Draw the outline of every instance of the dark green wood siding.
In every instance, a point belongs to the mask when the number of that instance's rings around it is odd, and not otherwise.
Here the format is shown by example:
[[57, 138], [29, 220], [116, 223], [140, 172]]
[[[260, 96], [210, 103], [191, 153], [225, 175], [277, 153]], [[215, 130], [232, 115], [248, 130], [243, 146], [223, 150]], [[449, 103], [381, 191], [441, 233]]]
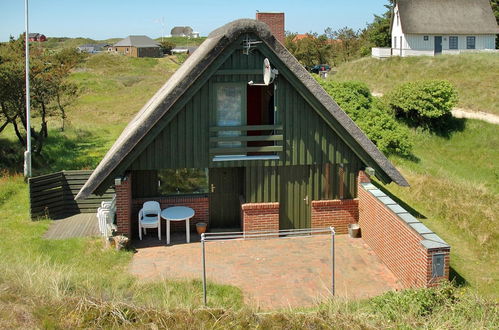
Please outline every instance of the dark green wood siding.
[[[214, 126], [213, 102], [213, 84], [220, 82], [247, 82], [252, 80], [256, 83], [262, 82], [263, 78], [261, 73], [264, 54], [256, 48], [249, 56], [242, 54], [242, 49], [229, 50], [231, 53], [223, 63], [215, 69], [204, 85], [188, 99], [175, 116], [167, 115], [158, 123], [164, 127], [137, 158], [133, 161], [129, 169], [145, 171], [167, 168], [200, 168], [245, 167], [245, 197], [248, 202], [279, 201], [279, 166], [310, 165], [313, 199], [321, 199], [339, 197], [337, 170], [340, 163], [345, 170], [345, 197], [356, 197], [356, 188], [355, 179], [357, 171], [365, 166], [362, 162], [340, 137], [333, 131], [331, 127], [290, 81], [291, 77], [282, 69], [275, 82], [276, 86], [277, 124], [282, 124], [284, 129], [284, 150], [279, 161], [245, 161], [213, 162], [209, 155], [210, 126]], [[324, 166], [327, 162], [333, 165], [330, 175], [329, 192], [325, 192], [324, 175]], [[258, 47], [267, 47], [261, 43]]]

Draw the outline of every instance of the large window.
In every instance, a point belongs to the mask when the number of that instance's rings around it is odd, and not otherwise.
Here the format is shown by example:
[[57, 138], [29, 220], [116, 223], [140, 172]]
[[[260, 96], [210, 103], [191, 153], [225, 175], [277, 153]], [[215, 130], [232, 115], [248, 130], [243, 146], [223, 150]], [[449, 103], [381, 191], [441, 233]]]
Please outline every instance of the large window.
[[458, 49], [458, 37], [456, 36], [450, 36], [449, 39], [449, 49], [454, 49], [454, 50]]
[[475, 36], [467, 36], [466, 40], [467, 44], [467, 49], [475, 49], [476, 47], [476, 40]]
[[208, 169], [185, 168], [183, 169], [166, 169], [158, 171], [158, 194], [164, 196], [164, 195], [183, 194], [208, 193]]
[[[241, 126], [246, 123], [245, 116], [245, 103], [246, 95], [245, 97], [246, 85], [229, 83], [220, 83], [216, 85], [216, 126], [220, 127]], [[241, 147], [241, 142], [233, 141], [222, 141], [218, 143], [219, 147]], [[225, 136], [241, 136], [241, 131], [221, 131], [217, 134], [222, 137]]]

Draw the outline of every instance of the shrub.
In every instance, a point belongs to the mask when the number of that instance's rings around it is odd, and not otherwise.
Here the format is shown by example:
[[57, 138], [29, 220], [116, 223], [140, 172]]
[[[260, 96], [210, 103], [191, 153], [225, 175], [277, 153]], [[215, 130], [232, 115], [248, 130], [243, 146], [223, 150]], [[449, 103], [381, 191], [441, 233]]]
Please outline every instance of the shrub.
[[405, 119], [409, 124], [430, 128], [439, 126], [445, 119], [450, 117], [452, 108], [457, 104], [458, 98], [455, 87], [447, 81], [439, 80], [424, 80], [420, 81], [411, 82], [400, 85], [387, 95], [388, 104], [397, 117]]
[[352, 81], [348, 82], [325, 81], [318, 78], [318, 81], [326, 91], [338, 104], [356, 123], [364, 132], [369, 138], [383, 153], [390, 154], [397, 154], [408, 157], [411, 153], [412, 145], [407, 129], [397, 122], [394, 117], [390, 115], [386, 105], [372, 96], [368, 87], [364, 83]]
[[161, 43], [160, 41], [160, 46], [164, 54], [172, 55], [171, 54], [171, 52], [176, 46], [173, 42], [169, 41], [162, 41]]

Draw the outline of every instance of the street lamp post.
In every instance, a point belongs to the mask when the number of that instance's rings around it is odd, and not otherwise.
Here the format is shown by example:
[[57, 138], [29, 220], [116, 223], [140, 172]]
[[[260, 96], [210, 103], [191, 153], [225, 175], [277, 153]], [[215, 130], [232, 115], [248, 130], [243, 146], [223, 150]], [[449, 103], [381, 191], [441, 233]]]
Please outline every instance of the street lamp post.
[[28, 12], [28, 0], [25, 0], [25, 52], [26, 90], [26, 131], [27, 135], [26, 137], [27, 149], [24, 154], [24, 177], [31, 177], [32, 172], [31, 169], [31, 146], [30, 113], [30, 93], [29, 70], [29, 35]]

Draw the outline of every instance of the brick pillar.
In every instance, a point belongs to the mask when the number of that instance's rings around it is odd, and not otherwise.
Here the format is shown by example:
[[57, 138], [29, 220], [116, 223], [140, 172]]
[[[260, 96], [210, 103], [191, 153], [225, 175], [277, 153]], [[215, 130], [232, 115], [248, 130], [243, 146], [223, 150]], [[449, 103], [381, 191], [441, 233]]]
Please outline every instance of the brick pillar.
[[116, 193], [116, 222], [118, 229], [118, 233], [126, 236], [130, 238], [132, 234], [131, 222], [132, 210], [132, 178], [131, 174], [127, 174], [122, 181], [120, 185], [116, 185], [115, 189]]
[[242, 210], [242, 228], [244, 232], [259, 231], [279, 231], [279, 202], [272, 202], [270, 203], [252, 203], [242, 204], [241, 208]]
[[360, 170], [358, 174], [358, 184], [365, 183], [369, 183], [371, 182], [370, 178], [365, 172], [365, 171]]
[[284, 13], [257, 12], [256, 15], [256, 20], [260, 21], [268, 25], [272, 34], [273, 34], [276, 39], [284, 45], [285, 39], [285, 20]]

